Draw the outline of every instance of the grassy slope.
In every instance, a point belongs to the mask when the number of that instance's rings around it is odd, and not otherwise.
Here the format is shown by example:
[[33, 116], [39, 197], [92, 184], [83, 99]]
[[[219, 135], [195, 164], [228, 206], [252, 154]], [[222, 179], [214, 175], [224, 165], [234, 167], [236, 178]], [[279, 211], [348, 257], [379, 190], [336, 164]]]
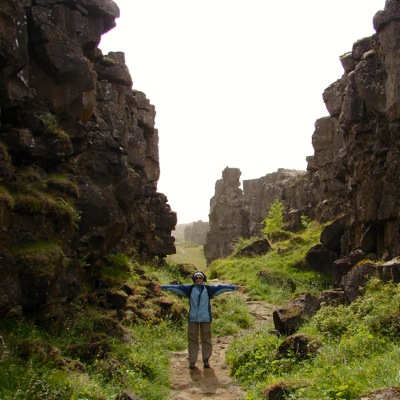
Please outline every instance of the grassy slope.
[[184, 240], [176, 241], [176, 254], [168, 256], [167, 260], [174, 263], [190, 263], [195, 265], [199, 269], [204, 269], [206, 266], [206, 262], [203, 249], [203, 246], [196, 244], [197, 243], [185, 242]]
[[[247, 336], [241, 336], [233, 342], [228, 352], [228, 362], [235, 377], [247, 388], [247, 400], [263, 399], [263, 391], [268, 385], [284, 381], [288, 389], [286, 399], [328, 400], [355, 399], [372, 389], [382, 386], [399, 386], [398, 362], [400, 351], [398, 337], [400, 330], [400, 288], [396, 285], [373, 281], [365, 296], [348, 307], [324, 308], [300, 331], [311, 336], [320, 348], [312, 358], [300, 361], [292, 357], [275, 360], [277, 349], [283, 339], [270, 334], [267, 328]], [[96, 312], [77, 303], [73, 318], [65, 323], [64, 330], [54, 335], [24, 320], [0, 321], [0, 335], [4, 338], [6, 351], [0, 361], [0, 396], [1, 400], [42, 398], [48, 399], [112, 400], [125, 389], [144, 399], [159, 400], [168, 399], [168, 355], [171, 350], [183, 349], [186, 345], [185, 322], [176, 323], [167, 315], [162, 319], [148, 319], [126, 326], [134, 339], [130, 342], [115, 339], [109, 340], [110, 352], [107, 357], [97, 357], [91, 362], [81, 361], [83, 369], [62, 366], [37, 354], [20, 356], [24, 342], [45, 343], [60, 349], [68, 348], [69, 344], [86, 342], [99, 333], [93, 322], [97, 319]], [[177, 273], [174, 262], [189, 262], [205, 270], [210, 278], [218, 278], [246, 286], [248, 294], [254, 299], [260, 299], [279, 305], [285, 303], [296, 293], [307, 291], [317, 293], [329, 286], [329, 279], [304, 268], [304, 254], [318, 240], [321, 227], [311, 225], [307, 231], [275, 244], [273, 251], [262, 257], [216, 260], [206, 269], [202, 247], [178, 242], [178, 254], [169, 258], [166, 266], [137, 265], [153, 283], [185, 282]], [[232, 334], [251, 324], [251, 318], [244, 304], [235, 296], [222, 297], [215, 305], [214, 335]], [[141, 287], [141, 280], [134, 270], [126, 278], [138, 294], [146, 289]], [[166, 299], [177, 299], [174, 295], [165, 292]], [[146, 303], [144, 307], [151, 308], [151, 303]]]

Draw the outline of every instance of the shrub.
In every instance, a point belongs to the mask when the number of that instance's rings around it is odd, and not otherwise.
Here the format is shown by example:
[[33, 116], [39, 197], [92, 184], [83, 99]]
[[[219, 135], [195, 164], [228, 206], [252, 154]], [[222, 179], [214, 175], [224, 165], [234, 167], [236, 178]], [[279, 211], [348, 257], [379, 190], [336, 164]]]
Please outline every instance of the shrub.
[[273, 204], [272, 204], [267, 217], [263, 221], [264, 229], [263, 227], [262, 231], [270, 240], [270, 235], [275, 232], [279, 230], [283, 224], [283, 215], [284, 207], [282, 203], [281, 203], [277, 198]]

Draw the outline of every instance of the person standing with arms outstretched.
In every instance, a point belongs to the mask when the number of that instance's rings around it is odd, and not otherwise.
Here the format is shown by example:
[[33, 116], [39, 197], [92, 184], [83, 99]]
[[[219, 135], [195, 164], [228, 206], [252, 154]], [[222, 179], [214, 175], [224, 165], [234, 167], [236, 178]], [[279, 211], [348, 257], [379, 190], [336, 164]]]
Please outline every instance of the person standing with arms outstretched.
[[201, 343], [203, 364], [204, 368], [210, 368], [209, 359], [212, 354], [211, 325], [212, 317], [210, 300], [215, 297], [225, 292], [237, 290], [243, 292], [245, 287], [234, 285], [206, 285], [206, 275], [201, 271], [196, 271], [192, 276], [193, 284], [183, 285], [156, 285], [154, 290], [158, 292], [162, 290], [170, 291], [189, 298], [188, 331], [188, 348], [189, 368], [194, 369], [197, 361], [199, 350], [199, 333]]

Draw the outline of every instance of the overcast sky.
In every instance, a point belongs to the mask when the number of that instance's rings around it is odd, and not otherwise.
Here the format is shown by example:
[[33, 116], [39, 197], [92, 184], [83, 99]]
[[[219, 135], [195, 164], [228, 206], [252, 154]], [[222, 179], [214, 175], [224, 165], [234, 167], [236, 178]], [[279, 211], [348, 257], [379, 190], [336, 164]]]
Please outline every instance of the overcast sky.
[[316, 120], [328, 114], [322, 99], [322, 91], [344, 74], [338, 57], [351, 50], [354, 42], [375, 32], [371, 23], [375, 13], [384, 8], [385, 0], [282, 0], [113, 0], [118, 4], [121, 14], [114, 29], [103, 36], [99, 46], [105, 55], [110, 51], [123, 51], [133, 80], [133, 88], [142, 91], [156, 108], [156, 127], [159, 131], [159, 149], [161, 174], [157, 190], [166, 195], [172, 210], [178, 213], [178, 224], [208, 219], [210, 200], [215, 192], [215, 184], [225, 167], [238, 168], [242, 171], [241, 180], [257, 179], [281, 168], [306, 170], [306, 157], [313, 154], [311, 140]]

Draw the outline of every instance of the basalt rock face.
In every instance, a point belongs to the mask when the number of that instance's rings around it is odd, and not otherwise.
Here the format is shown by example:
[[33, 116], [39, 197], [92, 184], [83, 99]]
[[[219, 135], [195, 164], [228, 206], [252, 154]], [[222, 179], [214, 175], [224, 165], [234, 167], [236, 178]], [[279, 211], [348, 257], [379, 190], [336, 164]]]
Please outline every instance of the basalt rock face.
[[83, 282], [92, 276], [109, 253], [130, 252], [150, 258], [161, 257], [175, 253], [174, 238], [170, 235], [177, 222], [176, 213], [171, 210], [166, 195], [156, 192], [160, 170], [158, 151], [158, 133], [154, 126], [156, 110], [143, 93], [132, 89], [132, 79], [124, 61], [124, 54], [115, 52], [104, 56], [98, 46], [102, 34], [114, 27], [120, 10], [112, 0], [5, 0], [0, 5], [0, 96], [1, 116], [0, 139], [0, 273], [3, 278], [0, 287], [0, 313], [39, 311], [72, 299], [79, 295]]
[[268, 214], [272, 204], [278, 199], [285, 203], [286, 207], [290, 209], [301, 209], [305, 215], [308, 211], [303, 208], [310, 202], [306, 191], [301, 191], [302, 186], [300, 182], [305, 179], [306, 171], [290, 170], [281, 168], [277, 171], [266, 175], [258, 179], [246, 180], [243, 181], [243, 193], [244, 201], [249, 210], [250, 236], [256, 236], [261, 232], [262, 222]]
[[[299, 215], [298, 208], [305, 214], [309, 213], [309, 200], [304, 184], [306, 171], [280, 169], [259, 179], [247, 180], [243, 181], [243, 192], [240, 188], [240, 177], [241, 173], [239, 169], [226, 167], [223, 173], [223, 178], [215, 184], [215, 194], [210, 203], [210, 212], [209, 217], [210, 229], [207, 235], [204, 250], [205, 256], [208, 263], [218, 258], [223, 258], [231, 254], [240, 237], [245, 238], [258, 235], [263, 227], [262, 222], [267, 216], [270, 208], [276, 199], [282, 201]], [[288, 213], [287, 222], [293, 226], [289, 219], [296, 220], [295, 226], [301, 217], [292, 218], [293, 213]]]
[[[329, 116], [317, 119], [312, 137], [314, 155], [307, 157], [307, 172], [293, 180], [285, 179], [271, 182], [269, 189], [263, 190], [268, 176], [243, 183], [243, 206], [249, 214], [249, 226], [242, 227], [242, 231], [248, 230], [252, 234], [258, 231], [261, 222], [267, 216], [272, 197], [278, 198], [285, 206], [286, 228], [295, 231], [302, 215], [323, 222], [340, 220], [340, 232], [335, 231], [336, 253], [338, 258], [346, 256], [357, 249], [387, 260], [400, 255], [400, 195], [398, 183], [400, 179], [400, 71], [399, 67], [400, 49], [400, 0], [386, 0], [385, 10], [377, 12], [373, 19], [376, 34], [356, 41], [351, 51], [341, 56], [340, 61], [344, 70], [342, 77], [328, 87], [322, 94]], [[209, 238], [225, 241], [212, 230], [217, 229], [223, 235], [225, 227], [222, 222], [218, 224], [214, 220]], [[215, 259], [217, 254], [208, 253], [207, 260]], [[210, 219], [213, 213], [213, 206], [211, 205]]]
[[205, 245], [207, 233], [209, 229], [209, 224], [208, 222], [204, 222], [200, 220], [187, 225], [184, 230], [184, 237], [185, 241], [189, 241], [202, 245]]
[[400, 78], [398, 66], [400, 51], [400, 1], [386, 1], [385, 10], [377, 13], [373, 19], [376, 35], [355, 42], [352, 51], [342, 56], [341, 61], [345, 72], [342, 78], [327, 88], [323, 95], [330, 116], [317, 121], [313, 141], [316, 155], [309, 159], [308, 168], [312, 182], [311, 189], [315, 195], [317, 207], [316, 214], [322, 220], [331, 219], [341, 213], [345, 216], [346, 220], [341, 242], [341, 255], [347, 255], [352, 250], [359, 248], [368, 253], [373, 253], [390, 258], [397, 256], [400, 252], [399, 219], [400, 202], [399, 191], [400, 166], [399, 162], [400, 148]]
[[215, 196], [210, 200], [209, 230], [207, 234], [204, 249], [205, 256], [208, 263], [218, 258], [222, 258], [232, 253], [234, 249], [235, 244], [240, 237], [249, 238], [249, 214], [242, 191], [240, 188], [240, 177], [241, 173], [239, 169], [226, 167], [222, 174], [222, 179], [217, 181], [215, 187]]

